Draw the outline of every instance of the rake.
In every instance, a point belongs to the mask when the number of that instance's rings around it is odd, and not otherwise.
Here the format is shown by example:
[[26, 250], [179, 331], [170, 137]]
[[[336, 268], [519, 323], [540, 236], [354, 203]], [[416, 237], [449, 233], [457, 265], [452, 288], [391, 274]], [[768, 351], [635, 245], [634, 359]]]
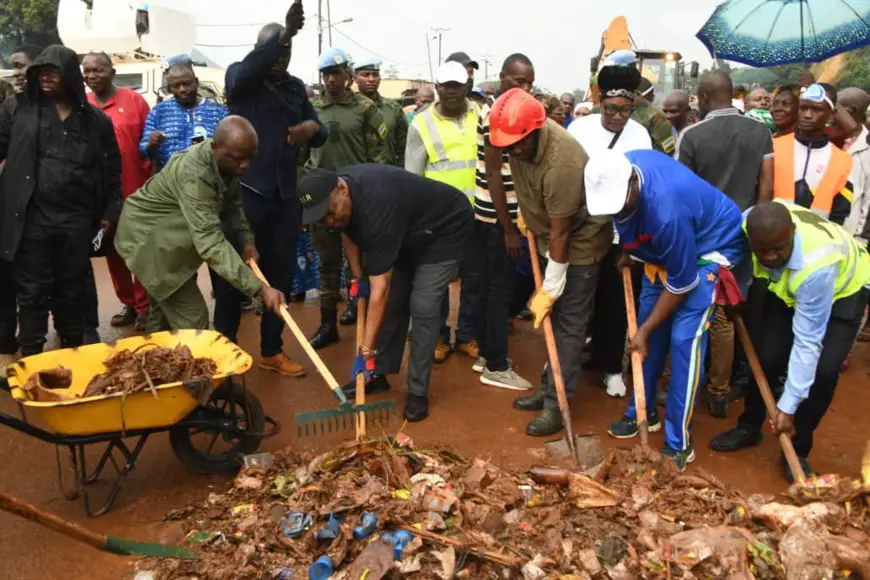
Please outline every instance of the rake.
[[[367, 423], [386, 425], [397, 418], [396, 401], [383, 401], [357, 405], [351, 404], [333, 375], [311, 345], [299, 326], [293, 319], [286, 305], [282, 305], [280, 310], [282, 318], [339, 402], [339, 407], [330, 409], [301, 412], [295, 415], [298, 436], [315, 436], [357, 429], [357, 420], [364, 418]], [[249, 264], [256, 276], [265, 284], [269, 284], [256, 262], [250, 260]]]

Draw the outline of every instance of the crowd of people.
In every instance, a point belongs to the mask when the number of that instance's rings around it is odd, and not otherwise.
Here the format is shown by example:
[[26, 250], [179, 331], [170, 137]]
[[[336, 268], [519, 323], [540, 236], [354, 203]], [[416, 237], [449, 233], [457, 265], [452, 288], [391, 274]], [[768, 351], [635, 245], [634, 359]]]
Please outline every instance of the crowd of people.
[[[211, 326], [236, 342], [242, 313], [256, 296], [262, 303], [259, 368], [299, 378], [307, 371], [283, 352], [281, 306], [318, 287], [321, 322], [309, 341], [318, 350], [339, 342], [338, 326], [356, 323], [360, 298], [366, 299], [366, 324], [345, 391], [353, 396], [357, 374], [364, 373], [367, 394], [389, 391], [410, 339], [405, 419], [418, 422], [428, 417], [431, 370], [453, 352], [465, 357], [484, 385], [523, 392], [513, 407], [535, 413], [525, 429], [530, 436], [549, 436], [564, 428], [550, 364], [532, 381], [516, 372], [509, 357], [509, 331], [516, 316], [532, 320], [536, 328], [550, 317], [568, 398], [574, 398], [582, 372], [600, 372], [609, 396], [630, 395], [629, 353], [641, 353], [647, 401], [661, 400], [664, 415], [650, 405], [649, 430], [664, 430], [664, 452], [682, 470], [694, 459], [692, 418], [702, 384], [711, 416], [724, 418], [736, 396], [745, 396], [745, 408], [735, 427], [709, 442], [724, 453], [759, 443], [766, 411], [734, 332], [733, 319], [746, 316], [767, 379], [781, 387], [773, 431], [791, 434], [806, 471], [815, 429], [826, 412], [862, 325], [869, 298], [870, 133], [865, 125], [870, 96], [856, 88], [839, 92], [803, 74], [798, 84], [768, 92], [734, 87], [727, 73], [713, 71], [701, 80], [696, 99], [678, 90], [655, 107], [653, 84], [643, 77], [630, 50], [608, 55], [597, 77], [597, 102], [534, 94], [535, 65], [520, 52], [504, 59], [495, 96], [474, 86], [478, 64], [464, 52], [452, 53], [438, 69], [434, 89], [423, 87], [411, 112], [379, 94], [380, 61], [352, 61], [342, 49], [328, 48], [320, 57], [321, 95], [288, 73], [293, 38], [305, 22], [301, 3], [292, 4], [284, 23], [264, 26], [252, 51], [226, 72], [226, 106], [200, 96], [194, 68], [186, 58], [169, 60], [164, 81], [171, 96], [151, 109], [137, 92], [115, 86], [111, 57], [99, 52], [79, 57], [64, 46], [20, 47], [13, 56], [15, 91], [0, 111], [0, 349], [5, 363], [43, 351], [50, 312], [63, 348], [99, 341], [96, 291], [90, 257], [105, 256], [122, 309], [110, 323], [148, 332]], [[637, 436], [639, 426], [633, 399], [607, 432], [618, 439]], [[625, 270], [637, 296], [639, 330], [629, 337], [624, 296]], [[209, 269], [215, 302], [212, 322], [196, 278], [204, 263]], [[456, 331], [448, 326], [451, 282], [461, 280]], [[540, 256], [544, 279], [537, 289], [531, 275], [531, 255]], [[248, 265], [256, 261], [270, 284], [258, 280]], [[338, 316], [344, 290], [350, 299]]]

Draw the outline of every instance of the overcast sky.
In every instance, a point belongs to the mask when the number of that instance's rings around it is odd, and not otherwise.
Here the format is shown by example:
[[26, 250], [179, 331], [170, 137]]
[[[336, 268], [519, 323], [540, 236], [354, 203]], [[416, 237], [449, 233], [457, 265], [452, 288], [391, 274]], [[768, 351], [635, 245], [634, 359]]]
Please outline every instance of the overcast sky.
[[[350, 52], [355, 60], [369, 55], [383, 57], [385, 64], [395, 64], [401, 77], [430, 78], [426, 39], [429, 35], [433, 67], [437, 67], [438, 47], [430, 28], [450, 28], [443, 33], [442, 56], [461, 49], [482, 63], [478, 81], [483, 80], [483, 59], [489, 54], [489, 77], [496, 77], [504, 57], [514, 52], [524, 52], [535, 64], [538, 85], [553, 91], [563, 91], [585, 86], [588, 78], [589, 59], [597, 53], [602, 33], [615, 16], [625, 15], [630, 31], [639, 48], [680, 51], [685, 60], [700, 60], [703, 69], [710, 61], [709, 54], [694, 35], [722, 0], [612, 0], [595, 2], [560, 0], [470, 2], [466, 0], [440, 0], [436, 2], [416, 0], [331, 0], [332, 22], [353, 18], [353, 22], [337, 25], [333, 30], [333, 44]], [[197, 38], [201, 51], [224, 66], [243, 57], [251, 46], [215, 47], [203, 45], [243, 45], [254, 41], [259, 26], [268, 21], [282, 21], [289, 4], [273, 0], [152, 0], [152, 4], [164, 4], [193, 12], [199, 23]], [[309, 83], [316, 78], [317, 46], [316, 22], [317, 0], [303, 0], [308, 22], [295, 41], [291, 72]], [[328, 35], [324, 32], [324, 47], [329, 46]]]

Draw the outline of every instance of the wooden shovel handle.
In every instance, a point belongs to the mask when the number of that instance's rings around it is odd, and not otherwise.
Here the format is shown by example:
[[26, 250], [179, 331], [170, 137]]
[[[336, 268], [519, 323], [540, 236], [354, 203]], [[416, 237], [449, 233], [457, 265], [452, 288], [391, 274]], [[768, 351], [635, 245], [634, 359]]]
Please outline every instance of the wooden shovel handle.
[[[363, 345], [365, 333], [366, 317], [366, 308], [367, 306], [365, 298], [358, 298], [357, 303], [356, 341], [357, 351]], [[365, 389], [365, 375], [362, 373], [358, 373], [355, 379], [356, 383], [356, 395], [355, 402], [357, 406], [364, 405], [366, 400]], [[364, 412], [359, 412], [356, 424], [356, 434], [357, 440], [361, 440], [366, 434], [366, 420]]]
[[7, 512], [37, 523], [47, 528], [99, 549], [103, 549], [107, 542], [107, 537], [93, 532], [61, 518], [55, 514], [43, 511], [28, 503], [18, 499], [11, 495], [0, 492], [0, 509]]
[[[285, 323], [291, 331], [299, 344], [303, 349], [320, 374], [324, 377], [329, 387], [335, 392], [335, 388], [340, 390], [340, 386], [332, 374], [311, 345], [301, 329], [291, 316], [289, 310], [286, 305], [281, 305], [281, 315]], [[267, 286], [271, 286], [264, 276], [257, 263], [252, 260], [248, 263], [257, 278]]]
[[[734, 317], [733, 322], [759, 390], [764, 402], [769, 417], [774, 417], [777, 412], [777, 406], [770, 387], [760, 363], [758, 356], [750, 337], [744, 321], [739, 314]], [[806, 477], [794, 448], [790, 437], [784, 433], [780, 433], [778, 438], [788, 464], [795, 479], [801, 483], [805, 483]]]
[[[633, 381], [633, 389], [638, 426], [642, 445], [648, 446], [648, 426], [647, 403], [645, 395], [645, 384], [643, 374], [643, 360], [639, 352], [631, 352], [631, 362]], [[630, 268], [623, 267], [622, 272], [628, 329], [628, 335], [632, 340], [636, 334], [638, 329], [632, 280]]]

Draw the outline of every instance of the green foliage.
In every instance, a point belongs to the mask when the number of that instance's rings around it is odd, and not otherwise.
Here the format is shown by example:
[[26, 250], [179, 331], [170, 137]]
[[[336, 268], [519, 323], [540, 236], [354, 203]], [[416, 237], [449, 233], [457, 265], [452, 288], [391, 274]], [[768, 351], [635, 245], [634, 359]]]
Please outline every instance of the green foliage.
[[57, 22], [58, 0], [1, 0], [0, 5], [0, 36], [6, 45], [29, 43], [47, 44], [59, 42], [57, 34]]
[[870, 62], [867, 61], [870, 56], [870, 48], [862, 48], [846, 54], [845, 61], [838, 77], [833, 84], [839, 90], [851, 87], [856, 87], [870, 92]]

